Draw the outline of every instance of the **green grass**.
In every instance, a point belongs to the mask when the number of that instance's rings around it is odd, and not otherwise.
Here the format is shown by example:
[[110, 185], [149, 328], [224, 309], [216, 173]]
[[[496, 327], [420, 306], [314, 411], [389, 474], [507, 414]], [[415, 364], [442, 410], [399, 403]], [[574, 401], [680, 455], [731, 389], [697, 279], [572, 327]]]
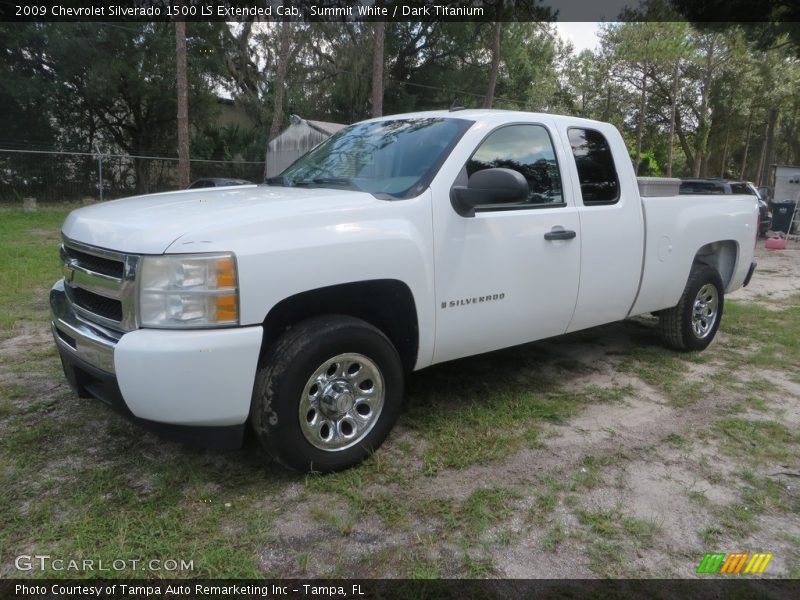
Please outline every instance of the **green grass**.
[[650, 547], [654, 544], [656, 536], [660, 532], [661, 528], [655, 521], [647, 519], [639, 519], [628, 516], [623, 516], [621, 520], [621, 527], [628, 539], [633, 540], [637, 546], [646, 547]]
[[27, 213], [18, 208], [0, 205], [0, 250], [2, 254], [0, 267], [0, 339], [9, 337], [13, 329], [26, 322], [37, 321], [40, 315], [47, 312], [47, 293], [49, 288], [60, 276], [59, 246], [60, 242], [59, 230], [68, 212], [75, 206], [44, 206], [34, 213]]
[[[3, 455], [11, 447], [27, 456], [35, 455], [37, 459], [30, 469], [17, 464], [12, 472], [4, 473], [4, 485], [0, 497], [0, 547], [15, 548], [35, 531], [36, 544], [53, 555], [111, 560], [126, 557], [194, 560], [194, 575], [257, 577], [258, 556], [254, 552], [284, 508], [266, 499], [252, 463], [230, 461], [222, 472], [204, 465], [202, 458], [180, 452], [170, 461], [146, 461], [136, 454], [136, 447], [129, 456], [109, 456], [114, 461], [105, 467], [78, 460], [73, 464], [67, 459], [57, 459], [66, 449], [55, 452], [47, 442], [65, 437], [58, 427], [47, 421], [24, 434], [3, 442]], [[112, 576], [141, 576], [148, 573], [112, 572]], [[72, 447], [68, 451], [79, 457], [80, 448]], [[51, 572], [50, 576], [65, 576], [64, 572]], [[49, 475], [34, 477], [43, 471]]]
[[740, 366], [761, 367], [780, 370], [785, 369], [789, 373], [796, 372], [800, 359], [800, 320], [797, 316], [800, 311], [800, 296], [795, 296], [787, 299], [770, 301], [771, 309], [757, 304], [746, 304], [738, 302], [726, 302], [723, 324], [730, 341], [729, 346], [734, 349], [749, 349], [740, 354], [730, 353], [726, 356], [729, 366]]
[[[756, 372], [764, 368], [784, 371], [791, 376], [800, 360], [800, 295], [784, 300], [771, 300], [771, 310], [757, 304], [727, 301], [720, 331], [725, 335], [703, 353], [690, 353], [684, 354], [665, 352], [658, 345], [638, 344], [629, 350], [619, 369], [636, 376], [662, 393], [677, 408], [690, 406], [710, 394], [734, 396], [743, 396], [738, 404], [734, 404], [732, 410], [742, 410], [751, 405], [754, 410], [762, 410], [765, 398], [772, 393], [779, 393], [779, 387], [767, 377], [762, 376], [742, 382], [737, 376], [737, 371], [744, 369]], [[699, 378], [687, 377], [689, 363], [706, 363], [717, 360], [723, 364], [707, 377]]]
[[557, 506], [559, 501], [559, 495], [556, 491], [548, 489], [540, 492], [536, 492], [534, 498], [534, 503], [530, 510], [531, 514], [538, 523], [544, 523], [547, 516], [553, 512]]
[[626, 386], [607, 388], [590, 386], [574, 391], [564, 391], [547, 370], [538, 345], [530, 345], [433, 367], [413, 376], [410, 382], [406, 411], [400, 422], [414, 430], [428, 442], [422, 457], [425, 474], [434, 475], [444, 469], [461, 469], [477, 464], [488, 464], [505, 458], [524, 447], [540, 447], [539, 428], [545, 423], [562, 423], [590, 403], [619, 401], [632, 391]]
[[706, 495], [703, 491], [695, 490], [691, 490], [687, 492], [688, 498], [699, 506], [705, 508], [706, 508], [710, 505], [710, 501]]
[[519, 492], [506, 488], [497, 487], [493, 488], [482, 488], [475, 491], [464, 501], [459, 515], [463, 533], [470, 537], [477, 537], [491, 526], [501, 523], [509, 519], [513, 513], [513, 504], [520, 496]]
[[649, 385], [661, 391], [664, 395], [674, 406], [683, 407], [693, 404], [704, 397], [708, 390], [708, 384], [701, 381], [686, 378], [687, 362], [695, 362], [694, 357], [701, 355], [681, 354], [670, 352], [665, 352], [663, 347], [642, 345], [632, 348], [627, 357], [620, 365], [619, 369], [636, 376]]
[[621, 543], [600, 538], [593, 541], [588, 547], [586, 551], [586, 555], [590, 560], [589, 566], [592, 571], [597, 574], [604, 577], [621, 577], [624, 573], [624, 560], [625, 550]]
[[573, 476], [573, 484], [571, 487], [572, 490], [584, 489], [592, 489], [598, 487], [603, 481], [600, 468], [608, 464], [608, 460], [592, 456], [588, 456], [583, 459], [582, 464]]
[[680, 449], [685, 449], [688, 444], [688, 440], [683, 436], [679, 434], [675, 433], [670, 433], [665, 437], [663, 441], [675, 448]]
[[800, 442], [800, 434], [775, 421], [757, 421], [739, 418], [728, 418], [715, 423], [714, 430], [718, 437], [721, 451], [731, 456], [746, 459], [748, 465], [752, 466], [769, 463], [778, 463], [797, 462], [798, 450], [797, 446]]
[[578, 510], [576, 514], [580, 523], [585, 526], [597, 537], [609, 540], [624, 540], [639, 548], [647, 548], [652, 546], [661, 528], [655, 521], [647, 519], [640, 519], [624, 513], [618, 508], [613, 510], [599, 511]]
[[549, 552], [555, 552], [562, 543], [569, 537], [561, 526], [556, 525], [549, 528], [541, 540], [541, 543], [544, 549]]
[[[4, 427], [0, 440], [0, 562], [11, 565], [13, 555], [26, 548], [55, 556], [111, 560], [121, 558], [193, 560], [195, 570], [178, 575], [259, 577], [259, 552], [284, 507], [272, 499], [286, 475], [279, 470], [265, 480], [263, 466], [253, 457], [240, 453], [223, 454], [203, 453], [148, 438], [97, 403], [76, 399], [66, 388], [53, 345], [49, 343], [2, 357], [5, 376], [0, 382], [0, 418]], [[61, 276], [58, 252], [60, 226], [72, 206], [42, 206], [35, 214], [0, 205], [0, 340], [24, 331], [47, 332], [48, 288]], [[101, 574], [105, 576], [169, 576], [167, 572], [140, 572], [128, 570]], [[35, 575], [62, 577], [69, 573], [49, 571]], [[99, 572], [86, 572], [83, 576], [101, 576]]]
[[625, 557], [633, 553], [639, 554], [644, 550], [654, 547], [658, 535], [662, 529], [655, 521], [648, 519], [641, 519], [625, 513], [618, 507], [611, 510], [590, 511], [582, 509], [576, 510], [576, 515], [580, 524], [585, 528], [585, 532], [573, 534], [586, 545], [586, 555], [589, 559], [589, 567], [595, 573], [604, 577], [636, 576], [638, 574], [626, 572]]
[[604, 537], [616, 537], [620, 531], [618, 524], [618, 516], [609, 511], [590, 512], [581, 510], [577, 514], [580, 523], [589, 527], [592, 532]]
[[741, 477], [745, 484], [741, 489], [741, 499], [725, 506], [712, 508], [712, 514], [715, 518], [714, 523], [700, 532], [701, 539], [708, 545], [714, 545], [725, 539], [740, 540], [752, 534], [759, 529], [758, 516], [765, 514], [797, 514], [800, 510], [800, 500], [784, 486], [772, 479], [756, 475], [753, 471], [743, 470]]
[[[9, 565], [22, 550], [80, 558], [168, 558], [194, 560], [194, 577], [332, 576], [392, 574], [410, 578], [495, 577], [499, 570], [492, 557], [495, 548], [537, 538], [545, 551], [556, 552], [577, 536], [553, 518], [559, 512], [577, 514], [590, 562], [598, 574], [627, 576], [621, 559], [637, 549], [653, 547], [659, 532], [658, 524], [634, 518], [620, 510], [589, 512], [582, 509], [585, 492], [605, 486], [604, 471], [625, 457], [591, 456], [546, 476], [532, 462], [530, 479], [509, 482], [496, 477], [439, 490], [437, 477], [456, 482], [473, 467], [484, 474], [521, 450], [546, 447], [554, 424], [563, 424], [590, 404], [622, 402], [636, 393], [631, 385], [568, 385], [599, 369], [567, 355], [558, 341], [528, 345], [433, 367], [409, 377], [407, 402], [400, 419], [400, 434], [357, 469], [325, 476], [299, 476], [270, 465], [252, 447], [240, 452], [200, 452], [146, 435], [97, 403], [78, 399], [66, 388], [55, 349], [49, 343], [2, 356], [0, 382], [0, 564]], [[780, 311], [727, 302], [724, 339], [702, 354], [678, 355], [651, 344], [651, 332], [635, 330], [633, 335], [643, 337], [623, 357], [622, 368], [664, 394], [675, 407], [689, 407], [711, 391], [732, 405], [707, 435], [718, 441], [722, 453], [744, 465], [791, 464], [797, 455], [798, 434], [774, 420], [753, 422], [740, 418], [750, 410], [769, 416], [770, 396], [781, 392], [770, 376], [737, 380], [735, 369], [765, 366], [796, 378], [789, 366], [798, 364], [798, 298], [772, 302]], [[59, 229], [69, 207], [43, 207], [34, 214], [0, 205], [0, 341], [28, 332], [47, 337], [47, 291], [60, 274], [58, 259]], [[797, 500], [773, 481], [744, 472], [740, 501], [715, 513], [718, 529], [707, 532], [708, 539], [740, 536], [757, 526], [757, 514], [800, 511]], [[382, 531], [377, 550], [349, 555], [347, 549], [361, 539], [363, 522]], [[718, 365], [723, 373], [702, 382], [686, 380], [687, 367], [699, 363]], [[287, 539], [276, 527], [289, 519], [304, 523], [314, 533]], [[684, 450], [704, 432], [668, 435], [665, 443]], [[594, 342], [595, 331], [569, 337], [565, 344]], [[164, 576], [172, 574], [122, 571], [110, 574], [121, 577]], [[67, 576], [62, 571], [34, 575]]]

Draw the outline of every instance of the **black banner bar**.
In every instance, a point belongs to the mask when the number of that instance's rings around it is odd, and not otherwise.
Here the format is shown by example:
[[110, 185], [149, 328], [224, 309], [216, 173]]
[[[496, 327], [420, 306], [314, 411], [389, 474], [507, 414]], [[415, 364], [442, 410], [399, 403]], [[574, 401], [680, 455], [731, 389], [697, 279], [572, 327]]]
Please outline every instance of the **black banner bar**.
[[138, 600], [163, 600], [242, 599], [300, 600], [323, 599], [372, 600], [417, 599], [424, 600], [499, 599], [506, 600], [532, 598], [554, 599], [559, 598], [635, 599], [642, 598], [658, 600], [705, 598], [714, 599], [740, 598], [757, 599], [763, 598], [776, 599], [800, 597], [800, 580], [749, 579], [741, 577], [710, 576], [692, 580], [334, 580], [77, 580], [73, 579], [53, 580], [0, 580], [0, 598], [26, 600], [84, 600], [90, 598]]
[[650, 21], [742, 22], [800, 22], [800, 0], [637, 0], [368, 0], [355, 1], [335, 0], [0, 0], [0, 21], [39, 22], [131, 21], [150, 22], [165, 22], [175, 20], [200, 21], [326, 21], [330, 22], [359, 21], [450, 21], [454, 22], [505, 21], [582, 21], [589, 22], [627, 20]]

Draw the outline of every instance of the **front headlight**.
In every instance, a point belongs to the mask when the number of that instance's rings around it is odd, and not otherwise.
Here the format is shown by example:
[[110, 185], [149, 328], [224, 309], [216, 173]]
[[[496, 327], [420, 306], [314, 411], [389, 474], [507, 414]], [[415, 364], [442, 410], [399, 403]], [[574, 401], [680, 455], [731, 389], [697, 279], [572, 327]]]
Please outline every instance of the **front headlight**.
[[142, 258], [139, 274], [139, 312], [140, 324], [144, 327], [171, 328], [194, 328], [239, 325], [237, 271], [235, 257], [232, 253], [146, 256]]

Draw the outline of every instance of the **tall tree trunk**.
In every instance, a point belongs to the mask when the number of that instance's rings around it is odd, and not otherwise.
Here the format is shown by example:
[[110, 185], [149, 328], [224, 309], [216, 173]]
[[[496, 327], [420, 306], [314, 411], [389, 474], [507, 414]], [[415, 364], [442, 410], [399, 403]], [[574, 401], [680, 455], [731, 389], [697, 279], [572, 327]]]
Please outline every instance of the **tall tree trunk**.
[[748, 121], [745, 146], [739, 176], [740, 179], [744, 179], [746, 178], [745, 174], [752, 131], [752, 105], [751, 105], [748, 117]]
[[771, 168], [775, 161], [775, 151], [776, 147], [775, 138], [775, 132], [777, 125], [779, 114], [778, 108], [772, 108], [769, 113], [766, 138], [765, 143], [764, 162], [760, 171], [759, 181], [759, 185], [769, 185], [770, 180]]
[[701, 165], [700, 169], [701, 177], [705, 178], [708, 177], [708, 153], [704, 152], [701, 159]]
[[786, 152], [783, 160], [788, 164], [794, 164], [800, 156], [800, 152], [798, 152], [798, 148], [800, 148], [800, 140], [798, 140], [797, 131], [798, 112], [800, 112], [800, 105], [795, 104], [791, 120], [791, 126], [787, 129], [787, 133], [784, 137], [787, 145]]
[[693, 176], [700, 177], [702, 171], [705, 158], [710, 131], [710, 127], [708, 111], [714, 67], [714, 54], [716, 38], [716, 34], [711, 34], [710, 41], [707, 50], [706, 67], [701, 89], [701, 101], [696, 138], [694, 161]]
[[767, 149], [767, 142], [769, 127], [769, 122], [765, 127], [764, 140], [763, 138], [762, 144], [758, 167], [756, 173], [755, 184], [758, 188], [761, 184], [761, 177], [764, 166]]
[[135, 179], [135, 192], [137, 195], [150, 193], [150, 183], [149, 178], [150, 171], [148, 161], [147, 159], [134, 158], [133, 160]]
[[642, 87], [640, 100], [639, 113], [637, 125], [634, 167], [637, 175], [639, 174], [641, 158], [644, 126], [647, 97], [647, 81], [648, 63], [643, 64], [642, 83]]
[[188, 102], [187, 63], [186, 38], [186, 22], [179, 20], [175, 22], [176, 46], [177, 80], [177, 109], [178, 167], [178, 185], [181, 190], [189, 186], [190, 178]]
[[500, 62], [501, 42], [501, 32], [502, 22], [498, 20], [495, 22], [493, 39], [491, 67], [487, 91], [483, 105], [484, 108], [492, 108], [494, 97], [496, 84], [498, 76]]
[[686, 135], [682, 127], [680, 120], [676, 120], [676, 133], [678, 137], [679, 142], [682, 149], [686, 158], [687, 165], [694, 165], [694, 156]]
[[726, 129], [725, 141], [724, 143], [721, 161], [720, 172], [720, 177], [725, 178], [726, 168], [726, 164], [729, 146], [730, 132], [730, 128], [729, 125]]
[[383, 78], [384, 72], [384, 52], [385, 22], [379, 21], [373, 24], [374, 34], [374, 40], [372, 70], [372, 117], [381, 117], [383, 113], [384, 80]]
[[[273, 113], [268, 142], [273, 140], [280, 132], [281, 126], [283, 119], [283, 106], [285, 90], [285, 85], [286, 73], [288, 69], [291, 37], [290, 22], [284, 21], [280, 23], [279, 53], [276, 59], [276, 72], [273, 84], [274, 90], [274, 96]], [[268, 157], [265, 157], [265, 167], [264, 176], [267, 177], [268, 163]]]
[[670, 117], [669, 139], [668, 146], [668, 157], [667, 176], [672, 178], [672, 173], [674, 157], [674, 143], [677, 107], [678, 81], [680, 58], [675, 63], [673, 71], [673, 76], [671, 96]]

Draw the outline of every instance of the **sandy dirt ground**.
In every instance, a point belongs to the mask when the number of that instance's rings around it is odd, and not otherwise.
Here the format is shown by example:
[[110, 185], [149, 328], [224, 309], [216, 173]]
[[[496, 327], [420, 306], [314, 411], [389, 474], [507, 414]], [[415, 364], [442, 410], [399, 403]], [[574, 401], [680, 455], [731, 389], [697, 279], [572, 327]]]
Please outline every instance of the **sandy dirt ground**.
[[[709, 433], [720, 416], [743, 400], [750, 381], [756, 386], [764, 376], [778, 386], [767, 402], [766, 414], [797, 432], [800, 421], [800, 386], [783, 373], [757, 370], [739, 372], [742, 394], [734, 396], [717, 390], [714, 381], [726, 367], [715, 362], [692, 364], [682, 376], [683, 384], [702, 386], [707, 392], [689, 406], [678, 406], [653, 386], [621, 368], [626, 350], [650, 333], [650, 322], [634, 320], [543, 343], [546, 349], [581, 362], [592, 372], [573, 377], [566, 385], [577, 390], [588, 386], [628, 390], [622, 402], [593, 404], [564, 424], [550, 426], [541, 446], [522, 450], [505, 461], [416, 478], [403, 492], [406, 496], [434, 499], [467, 498], [476, 490], [497, 485], [523, 491], [513, 503], [513, 517], [490, 530], [466, 551], [489, 557], [494, 576], [512, 578], [579, 578], [603, 575], [665, 577], [692, 577], [705, 551], [762, 551], [775, 553], [769, 572], [775, 576], [796, 575], [800, 519], [797, 513], [776, 511], [758, 515], [754, 532], [738, 537], [718, 532], [718, 519], [732, 506], [748, 511], [739, 476], [748, 466], [720, 452], [721, 439]], [[800, 293], [800, 243], [781, 251], [766, 251], [762, 239], [757, 250], [758, 268], [749, 286], [731, 294], [728, 299], [764, 304]], [[291, 571], [292, 557], [298, 550], [313, 555], [318, 547], [318, 524], [304, 516], [302, 503], [296, 517], [276, 523], [277, 545], [263, 554], [263, 567], [269, 571]], [[390, 546], [418, 548], [420, 536], [437, 535], [437, 526], [420, 517], [407, 532], [389, 532], [376, 519], [356, 523], [343, 548], [357, 555]], [[598, 482], [559, 494], [559, 501], [537, 523], [536, 499], [547, 481], [561, 483], [561, 491], [587, 473], [587, 463], [600, 465]], [[796, 503], [800, 496], [800, 472], [785, 465], [773, 464], [755, 471], [777, 483]], [[447, 541], [423, 548], [445, 576], [458, 574], [448, 571], [448, 558], [459, 554], [463, 546]], [[612, 532], [615, 523], [650, 523], [657, 532], [647, 548], [637, 543], [635, 525], [628, 534]], [[425, 441], [401, 427], [385, 450], [391, 461], [392, 447], [402, 442], [424, 446]], [[609, 531], [586, 529], [586, 514], [607, 516]], [[744, 409], [740, 417], [757, 420], [765, 418], [765, 413]], [[287, 491], [286, 501], [292, 502], [298, 489]]]
[[770, 299], [780, 299], [789, 297], [800, 292], [800, 241], [794, 240], [788, 241], [786, 250], [767, 250], [764, 246], [764, 240], [760, 240], [756, 253], [757, 268], [748, 287], [739, 289], [728, 296], [731, 300], [758, 301], [768, 305]]
[[[493, 462], [424, 474], [417, 458], [428, 442], [419, 432], [401, 423], [380, 452], [382, 462], [400, 464], [419, 475], [398, 483], [364, 482], [361, 497], [412, 499], [419, 505], [432, 506], [438, 501], [460, 503], [482, 488], [513, 489], [507, 511], [473, 538], [462, 537], [455, 524], [433, 511], [413, 512], [403, 526], [392, 527], [376, 515], [359, 516], [343, 528], [319, 518], [319, 506], [333, 497], [309, 492], [305, 478], [279, 480], [280, 491], [265, 501], [264, 508], [290, 506], [275, 523], [260, 552], [259, 568], [263, 573], [290, 577], [324, 575], [334, 555], [340, 563], [339, 574], [388, 577], [408, 574], [394, 562], [397, 557], [417, 556], [443, 577], [463, 577], [465, 556], [487, 565], [484, 576], [508, 578], [578, 578], [604, 576], [692, 577], [705, 552], [761, 551], [774, 553], [767, 576], [798, 576], [800, 516], [791, 510], [763, 508], [750, 528], [735, 536], [735, 511], [750, 510], [747, 481], [772, 481], [794, 509], [800, 505], [800, 474], [796, 457], [788, 464], [768, 461], [753, 467], [723, 451], [728, 440], [714, 426], [727, 413], [755, 422], [769, 418], [796, 432], [800, 423], [800, 386], [795, 373], [752, 367], [728, 375], [723, 361], [685, 362], [679, 384], [703, 391], [684, 406], [629, 365], [628, 352], [642, 344], [655, 346], [649, 319], [633, 319], [538, 344], [542, 351], [582, 365], [563, 384], [566, 390], [622, 390], [617, 401], [592, 403], [562, 423], [546, 424], [538, 442]], [[749, 287], [732, 293], [727, 299], [767, 306], [800, 293], [800, 244], [794, 243], [785, 251], [765, 251], [762, 240], [756, 253], [759, 266]], [[0, 343], [0, 358], [38, 350], [51, 343], [47, 330], [28, 331]], [[63, 390], [63, 382], [53, 372], [35, 376], [40, 396]], [[759, 411], [747, 407], [750, 390], [766, 379], [774, 384], [774, 391], [760, 395], [765, 404]], [[173, 452], [148, 433], [144, 452]], [[717, 385], [724, 377], [736, 377], [737, 386]], [[726, 343], [725, 320], [715, 344]], [[331, 512], [351, 510], [344, 501]], [[298, 556], [306, 557], [300, 571]], [[0, 371], [7, 380], [13, 375]]]

